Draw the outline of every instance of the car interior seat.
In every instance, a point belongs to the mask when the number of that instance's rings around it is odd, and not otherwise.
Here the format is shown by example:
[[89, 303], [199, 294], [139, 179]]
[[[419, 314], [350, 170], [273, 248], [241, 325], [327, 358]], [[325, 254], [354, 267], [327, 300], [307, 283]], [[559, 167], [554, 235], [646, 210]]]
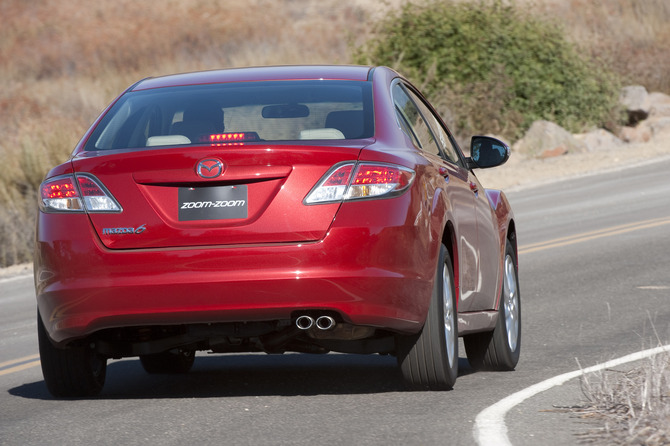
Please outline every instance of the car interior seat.
[[333, 128], [341, 131], [346, 139], [354, 139], [363, 137], [364, 131], [364, 115], [362, 110], [346, 110], [342, 111], [334, 111], [329, 113], [326, 118], [325, 125], [326, 128]]
[[197, 104], [186, 108], [184, 108], [182, 120], [172, 124], [170, 132], [171, 135], [183, 135], [190, 139], [192, 143], [199, 142], [203, 136], [222, 133], [224, 132], [224, 111], [218, 106], [213, 104], [209, 105]]

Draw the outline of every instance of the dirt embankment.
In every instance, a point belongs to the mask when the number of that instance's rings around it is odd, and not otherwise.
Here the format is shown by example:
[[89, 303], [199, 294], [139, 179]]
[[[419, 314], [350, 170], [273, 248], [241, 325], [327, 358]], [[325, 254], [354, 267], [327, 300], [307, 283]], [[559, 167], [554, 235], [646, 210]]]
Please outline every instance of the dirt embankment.
[[26, 264], [15, 265], [8, 267], [4, 268], [0, 268], [0, 280], [3, 279], [12, 277], [16, 276], [32, 274], [33, 268], [31, 263], [24, 263]]

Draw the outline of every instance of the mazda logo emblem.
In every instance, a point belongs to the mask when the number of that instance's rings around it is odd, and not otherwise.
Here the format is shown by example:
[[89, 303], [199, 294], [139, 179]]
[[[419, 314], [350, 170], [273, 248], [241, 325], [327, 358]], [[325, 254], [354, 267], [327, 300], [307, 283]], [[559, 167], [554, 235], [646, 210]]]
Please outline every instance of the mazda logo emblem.
[[224, 171], [224, 164], [221, 160], [212, 158], [210, 159], [204, 159], [199, 161], [196, 166], [196, 171], [197, 175], [204, 179], [211, 179], [216, 178], [222, 175]]

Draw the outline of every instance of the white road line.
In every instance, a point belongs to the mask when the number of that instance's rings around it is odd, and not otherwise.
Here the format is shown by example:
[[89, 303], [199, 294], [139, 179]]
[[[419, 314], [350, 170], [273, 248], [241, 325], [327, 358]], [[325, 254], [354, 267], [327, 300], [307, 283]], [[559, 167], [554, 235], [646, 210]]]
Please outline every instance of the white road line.
[[585, 374], [590, 373], [636, 361], [662, 353], [670, 353], [670, 344], [635, 353], [581, 370], [567, 373], [554, 377], [529, 387], [505, 398], [490, 406], [479, 413], [476, 418], [473, 433], [476, 442], [481, 446], [511, 446], [507, 433], [507, 429], [504, 419], [507, 412], [524, 401], [542, 392]]

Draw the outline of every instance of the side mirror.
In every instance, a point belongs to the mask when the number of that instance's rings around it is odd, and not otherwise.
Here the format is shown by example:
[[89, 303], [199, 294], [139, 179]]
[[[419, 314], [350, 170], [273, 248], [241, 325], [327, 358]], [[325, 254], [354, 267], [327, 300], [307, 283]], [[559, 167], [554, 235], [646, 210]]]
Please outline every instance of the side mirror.
[[510, 147], [501, 141], [495, 138], [484, 136], [473, 136], [471, 140], [470, 149], [471, 156], [467, 160], [468, 168], [486, 168], [495, 167], [503, 164], [509, 159], [511, 152]]

